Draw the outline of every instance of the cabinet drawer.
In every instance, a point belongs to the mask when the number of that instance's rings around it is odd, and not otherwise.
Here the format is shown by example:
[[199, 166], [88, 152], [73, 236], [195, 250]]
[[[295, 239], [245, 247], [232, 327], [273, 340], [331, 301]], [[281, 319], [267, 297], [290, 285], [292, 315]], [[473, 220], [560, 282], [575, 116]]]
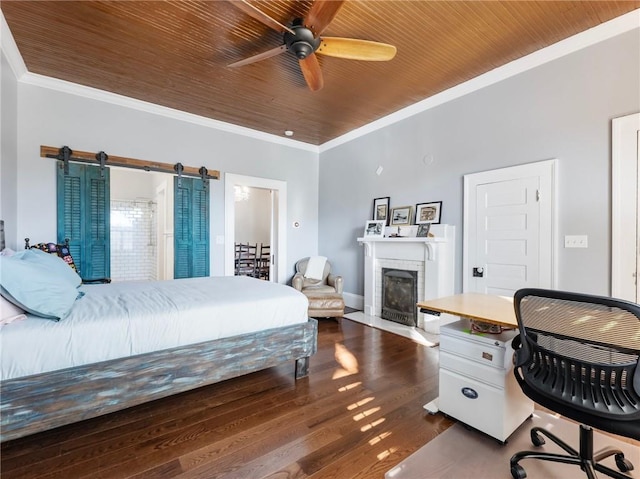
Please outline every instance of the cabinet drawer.
[[486, 340], [482, 341], [475, 341], [472, 335], [468, 335], [468, 338], [461, 338], [453, 337], [441, 334], [440, 343], [440, 351], [464, 357], [482, 364], [498, 368], [506, 368], [511, 362], [511, 357], [506, 354], [507, 349], [512, 350], [506, 344], [498, 341], [492, 343]]
[[504, 388], [505, 384], [505, 375], [511, 373], [511, 369], [506, 369], [484, 364], [476, 360], [472, 360], [444, 351], [440, 351], [440, 367], [457, 373], [466, 376], [473, 378], [481, 382], [490, 384], [498, 388]]
[[505, 440], [509, 433], [505, 433], [503, 425], [504, 421], [504, 390], [484, 384], [467, 377], [440, 368], [439, 379], [439, 407], [441, 411], [472, 427], [484, 432], [501, 441]]

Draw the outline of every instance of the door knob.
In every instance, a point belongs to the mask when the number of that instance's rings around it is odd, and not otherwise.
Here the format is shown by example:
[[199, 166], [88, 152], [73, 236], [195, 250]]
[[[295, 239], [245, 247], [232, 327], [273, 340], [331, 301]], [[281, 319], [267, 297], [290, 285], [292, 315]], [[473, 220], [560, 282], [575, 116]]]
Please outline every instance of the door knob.
[[473, 270], [473, 277], [483, 277], [484, 271], [482, 267], [474, 267]]

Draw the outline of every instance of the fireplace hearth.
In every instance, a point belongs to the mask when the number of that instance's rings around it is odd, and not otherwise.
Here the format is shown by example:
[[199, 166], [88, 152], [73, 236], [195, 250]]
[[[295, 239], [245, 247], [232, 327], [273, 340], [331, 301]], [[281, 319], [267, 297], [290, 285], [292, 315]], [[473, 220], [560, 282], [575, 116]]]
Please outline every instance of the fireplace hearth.
[[382, 305], [381, 318], [410, 326], [417, 326], [417, 286], [418, 272], [389, 268], [382, 268], [382, 290], [381, 307]]

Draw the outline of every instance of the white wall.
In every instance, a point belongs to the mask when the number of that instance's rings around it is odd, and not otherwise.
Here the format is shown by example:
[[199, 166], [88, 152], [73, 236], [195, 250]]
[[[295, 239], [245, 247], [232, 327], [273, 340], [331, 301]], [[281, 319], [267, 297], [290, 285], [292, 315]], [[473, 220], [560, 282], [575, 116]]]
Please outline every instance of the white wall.
[[155, 188], [158, 181], [157, 177], [171, 176], [168, 174], [123, 168], [114, 167], [110, 169], [110, 195], [112, 200], [119, 199], [139, 199], [141, 198], [153, 200], [155, 195]]
[[[373, 198], [390, 196], [391, 207], [442, 200], [442, 222], [457, 225], [456, 264], [456, 291], [461, 291], [463, 174], [471, 173], [558, 157], [559, 183], [558, 287], [563, 289], [602, 294], [610, 292], [611, 119], [640, 111], [640, 30], [636, 29], [542, 65], [321, 153], [320, 174], [319, 253], [330, 258], [337, 273], [344, 276], [346, 292], [363, 294], [363, 252], [355, 240], [362, 234], [365, 221], [371, 218]], [[575, 234], [588, 235], [588, 249], [563, 249], [562, 237]], [[375, 172], [379, 164], [385, 168], [379, 177]]]
[[[177, 163], [238, 174], [286, 181], [288, 190], [288, 212], [290, 218], [299, 220], [305, 227], [287, 229], [288, 241], [287, 269], [293, 274], [294, 261], [317, 251], [318, 173], [318, 153], [247, 137], [205, 126], [47, 88], [19, 81], [18, 88], [17, 196], [17, 236], [53, 237], [56, 231], [55, 190], [55, 160], [39, 158], [39, 145], [56, 146], [66, 145], [81, 151], [104, 151], [108, 154], [167, 163]], [[211, 239], [224, 235], [224, 181], [211, 181]], [[224, 275], [224, 245], [211, 241], [211, 275]]]
[[[15, 200], [17, 193], [17, 173], [18, 165], [17, 142], [18, 131], [17, 126], [18, 111], [17, 102], [17, 79], [8, 62], [4, 52], [0, 52], [0, 219], [4, 220], [6, 247], [16, 250], [24, 247], [23, 237], [19, 241], [17, 234], [17, 205]], [[5, 42], [5, 32], [2, 28], [2, 42]]]

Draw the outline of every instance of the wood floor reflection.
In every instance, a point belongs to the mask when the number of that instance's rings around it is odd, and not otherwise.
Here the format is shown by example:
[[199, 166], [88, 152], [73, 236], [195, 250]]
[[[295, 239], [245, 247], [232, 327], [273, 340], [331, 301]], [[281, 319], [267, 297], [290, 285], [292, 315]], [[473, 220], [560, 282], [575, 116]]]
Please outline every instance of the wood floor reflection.
[[452, 422], [441, 415], [430, 416], [421, 407], [438, 394], [438, 351], [399, 336], [344, 319], [319, 321], [319, 350], [311, 360], [310, 377], [293, 381], [293, 364], [270, 369], [105, 416], [2, 444], [0, 470], [3, 478], [137, 478], [337, 478], [382, 478], [387, 471], [446, 429]]

